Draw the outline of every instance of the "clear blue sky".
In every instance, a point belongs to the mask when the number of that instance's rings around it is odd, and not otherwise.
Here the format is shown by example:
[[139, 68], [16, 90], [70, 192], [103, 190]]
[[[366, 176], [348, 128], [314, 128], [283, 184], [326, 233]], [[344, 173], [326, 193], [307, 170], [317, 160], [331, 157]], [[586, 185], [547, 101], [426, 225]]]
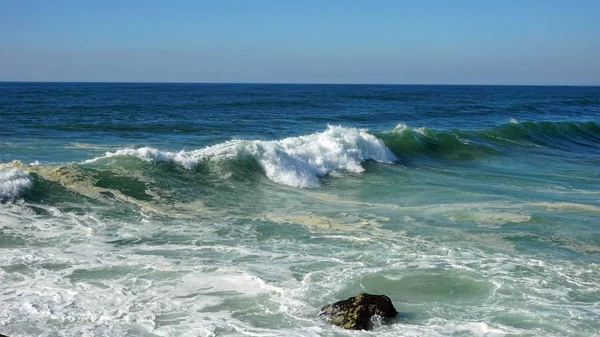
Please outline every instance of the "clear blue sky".
[[366, 0], [362, 1], [344, 0], [175, 0], [171, 1], [137, 0], [0, 0], [0, 81], [92, 81], [181, 82], [370, 83], [429, 84], [541, 84], [600, 85], [600, 0], [543, 1], [531, 0]]

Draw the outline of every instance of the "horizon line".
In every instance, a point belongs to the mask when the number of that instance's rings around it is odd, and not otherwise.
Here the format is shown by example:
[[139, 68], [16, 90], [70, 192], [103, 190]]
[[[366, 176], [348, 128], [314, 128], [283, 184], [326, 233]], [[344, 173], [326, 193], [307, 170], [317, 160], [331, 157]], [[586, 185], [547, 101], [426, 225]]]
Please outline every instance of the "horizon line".
[[325, 82], [246, 82], [242, 81], [238, 82], [192, 82], [164, 81], [64, 81], [60, 80], [56, 81], [50, 81], [44, 80], [40, 81], [26, 80], [0, 80], [0, 83], [22, 83], [73, 84], [180, 84], [219, 85], [343, 85], [356, 86], [363, 85], [382, 86], [386, 85], [393, 86], [512, 86], [516, 87], [520, 86], [533, 87], [600, 87], [600, 84], [493, 84], [471, 83], [447, 83], [443, 84], [439, 83], [376, 83], [372, 82], [364, 83]]

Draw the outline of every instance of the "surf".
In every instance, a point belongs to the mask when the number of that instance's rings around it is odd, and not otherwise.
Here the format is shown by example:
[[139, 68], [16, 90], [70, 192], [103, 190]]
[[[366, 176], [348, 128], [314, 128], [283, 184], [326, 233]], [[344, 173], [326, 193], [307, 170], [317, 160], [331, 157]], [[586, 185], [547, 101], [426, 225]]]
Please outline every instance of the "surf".
[[108, 152], [103, 156], [84, 161], [83, 164], [105, 163], [110, 166], [110, 160], [121, 157], [136, 157], [147, 162], [166, 162], [175, 164], [187, 169], [192, 170], [209, 163], [221, 164], [228, 161], [242, 161], [246, 158], [252, 158], [259, 166], [269, 180], [279, 184], [295, 187], [318, 187], [320, 178], [337, 171], [343, 171], [361, 173], [365, 171], [362, 163], [369, 160], [385, 163], [394, 163], [399, 159], [385, 146], [384, 142], [364, 129], [350, 128], [338, 126], [328, 126], [327, 130], [323, 132], [271, 141], [255, 140], [233, 140], [196, 150], [175, 152], [163, 151], [149, 147], [120, 149], [114, 152]]
[[576, 151], [581, 154], [593, 154], [600, 149], [600, 124], [593, 122], [552, 122], [548, 121], [536, 122], [512, 122], [494, 127], [478, 130], [449, 129], [439, 130], [428, 127], [411, 127], [403, 123], [399, 124], [391, 130], [375, 133], [396, 156], [412, 160], [425, 157], [437, 160], [474, 160], [504, 156], [514, 156], [537, 149], [545, 149], [553, 151]]

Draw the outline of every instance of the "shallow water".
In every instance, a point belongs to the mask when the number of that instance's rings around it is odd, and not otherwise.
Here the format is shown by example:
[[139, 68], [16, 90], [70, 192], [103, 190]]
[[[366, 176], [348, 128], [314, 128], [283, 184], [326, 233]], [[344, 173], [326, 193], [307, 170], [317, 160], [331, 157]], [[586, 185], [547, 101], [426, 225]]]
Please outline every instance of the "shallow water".
[[[351, 86], [301, 85], [56, 84], [0, 83], [0, 294], [0, 333], [12, 336], [342, 336], [347, 335], [422, 336], [595, 336], [600, 330], [600, 88], [586, 87]], [[363, 292], [388, 294], [401, 315], [369, 332], [350, 332], [331, 326], [318, 316], [321, 306]]]

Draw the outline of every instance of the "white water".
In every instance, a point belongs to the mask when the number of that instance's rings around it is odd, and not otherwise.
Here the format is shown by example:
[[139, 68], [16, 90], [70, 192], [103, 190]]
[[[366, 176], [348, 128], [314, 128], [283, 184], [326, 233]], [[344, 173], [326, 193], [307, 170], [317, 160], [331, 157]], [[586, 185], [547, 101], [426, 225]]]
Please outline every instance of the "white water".
[[[167, 223], [148, 215], [116, 221], [93, 212], [77, 214], [42, 205], [48, 216], [37, 215], [25, 204], [4, 204], [0, 218], [4, 238], [26, 239], [29, 243], [5, 246], [0, 261], [0, 327], [10, 327], [10, 337], [43, 336], [367, 336], [476, 336], [536, 335], [536, 328], [550, 336], [575, 335], [579, 322], [592, 320], [600, 310], [597, 303], [587, 301], [588, 296], [597, 297], [600, 289], [598, 264], [583, 265], [561, 260], [542, 260], [518, 254], [510, 247], [490, 251], [475, 237], [464, 237], [464, 242], [454, 241], [465, 233], [449, 229], [445, 243], [431, 241], [431, 237], [411, 236], [373, 224], [363, 226], [349, 213], [339, 213], [340, 227], [301, 225], [292, 219], [270, 216], [268, 228], [249, 218], [237, 223], [215, 220], [210, 222], [170, 219]], [[379, 326], [372, 332], [350, 332], [331, 326], [317, 316], [322, 305], [356, 294], [357, 290], [388, 293], [400, 312], [415, 314], [416, 318]], [[404, 208], [399, 213], [413, 216], [383, 222], [388, 226], [396, 223], [404, 228], [420, 228], [426, 234], [428, 225], [415, 218], [419, 215], [442, 212], [449, 216], [457, 212], [455, 208], [476, 207], [486, 214], [500, 206], [495, 204], [475, 204], [429, 210]], [[365, 217], [368, 209], [354, 204], [349, 207]], [[490, 234], [489, 241], [503, 241], [502, 236]], [[571, 317], [569, 322], [555, 323], [565, 317]]]
[[297, 187], [319, 187], [319, 178], [336, 171], [344, 171], [360, 173], [365, 170], [360, 164], [367, 160], [389, 163], [397, 161], [396, 157], [384, 144], [381, 140], [370, 134], [366, 130], [336, 126], [329, 126], [325, 132], [273, 141], [247, 140], [234, 140], [197, 150], [190, 151], [170, 152], [147, 147], [135, 149], [124, 149], [113, 152], [108, 152], [103, 156], [86, 161], [85, 163], [92, 163], [108, 158], [122, 156], [134, 156], [147, 161], [172, 162], [191, 170], [204, 160], [226, 160], [250, 156], [256, 159], [264, 170], [267, 177], [274, 182], [285, 185]]
[[[426, 168], [388, 173], [399, 168], [391, 165], [368, 177], [340, 179], [339, 185], [315, 190], [290, 190], [267, 184], [257, 184], [250, 194], [238, 188], [224, 206], [201, 198], [188, 204], [140, 202], [119, 204], [131, 200], [123, 196], [96, 203], [88, 199], [109, 190], [94, 185], [96, 176], [79, 176], [80, 167], [10, 167], [3, 171], [11, 185], [23, 179], [27, 187], [11, 189], [10, 199], [18, 198], [33, 181], [24, 168], [37, 178], [56, 182], [50, 192], [44, 189], [42, 202], [6, 200], [0, 207], [0, 333], [15, 337], [42, 336], [510, 336], [594, 336], [599, 327], [600, 270], [597, 262], [598, 247], [583, 237], [573, 237], [561, 231], [548, 235], [548, 229], [579, 225], [593, 224], [599, 210], [597, 189], [552, 189], [551, 198], [515, 198], [508, 194], [484, 194], [507, 184], [486, 181], [484, 193], [459, 184], [446, 191], [452, 179], [474, 179], [470, 171], [431, 178]], [[87, 162], [109, 166], [116, 156], [133, 156], [148, 161], [171, 162], [191, 170], [204, 161], [234, 160], [251, 156], [274, 182], [295, 186], [316, 186], [319, 177], [340, 170], [362, 172], [362, 160], [392, 161], [396, 159], [378, 139], [360, 129], [330, 127], [325, 132], [273, 141], [232, 141], [193, 151], [169, 152], [148, 148], [119, 150]], [[377, 326], [374, 331], [350, 332], [331, 326], [318, 316], [322, 305], [355, 295], [359, 291], [390, 295], [398, 311], [413, 316]], [[529, 252], [526, 245], [545, 245], [548, 241], [556, 256]], [[78, 192], [64, 203], [52, 197], [62, 189]], [[232, 211], [232, 206], [248, 211], [244, 214]], [[184, 207], [187, 217], [175, 216]], [[575, 199], [573, 195], [586, 195], [586, 200]], [[172, 212], [152, 211], [163, 208]]]
[[31, 187], [33, 183], [31, 177], [28, 172], [17, 168], [0, 167], [0, 199], [10, 199], [19, 197], [23, 192]]

